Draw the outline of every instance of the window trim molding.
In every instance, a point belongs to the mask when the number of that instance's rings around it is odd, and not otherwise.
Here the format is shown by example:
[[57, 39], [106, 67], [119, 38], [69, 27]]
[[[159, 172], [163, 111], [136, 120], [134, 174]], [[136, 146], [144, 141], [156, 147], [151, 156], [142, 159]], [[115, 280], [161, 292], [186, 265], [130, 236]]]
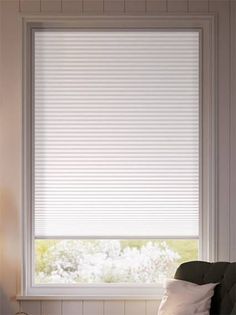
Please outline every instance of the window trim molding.
[[22, 187], [22, 234], [21, 285], [20, 300], [24, 297], [50, 296], [50, 298], [60, 296], [75, 297], [86, 299], [101, 299], [108, 298], [117, 299], [126, 297], [131, 299], [142, 298], [159, 298], [163, 290], [155, 285], [105, 284], [98, 285], [64, 286], [32, 286], [32, 276], [33, 256], [31, 243], [32, 239], [32, 214], [30, 210], [31, 200], [31, 190], [32, 154], [31, 150], [32, 116], [31, 103], [33, 99], [32, 90], [32, 59], [31, 34], [33, 28], [87, 28], [140, 29], [198, 29], [202, 40], [200, 55], [200, 76], [201, 80], [200, 85], [200, 115], [202, 123], [200, 127], [200, 138], [205, 140], [200, 146], [202, 150], [200, 159], [202, 164], [200, 179], [202, 185], [200, 194], [202, 198], [200, 206], [200, 244], [201, 260], [216, 261], [218, 244], [217, 233], [217, 175], [216, 171], [217, 167], [216, 153], [217, 145], [217, 135], [216, 80], [217, 76], [216, 61], [216, 14], [206, 15], [188, 15], [162, 14], [157, 16], [141, 17], [112, 17], [77, 17], [60, 15], [56, 16], [21, 16], [22, 27], [23, 53], [23, 137], [22, 176], [23, 180]]

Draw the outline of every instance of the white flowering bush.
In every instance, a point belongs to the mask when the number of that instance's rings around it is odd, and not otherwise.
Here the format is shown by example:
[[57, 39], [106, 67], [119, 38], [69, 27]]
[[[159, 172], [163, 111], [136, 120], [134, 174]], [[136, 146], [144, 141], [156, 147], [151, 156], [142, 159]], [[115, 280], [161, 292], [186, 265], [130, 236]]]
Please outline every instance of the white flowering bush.
[[178, 259], [180, 258], [178, 254], [169, 248], [165, 242], [156, 243], [155, 241], [149, 241], [141, 246], [124, 246], [120, 240], [63, 240], [59, 241], [52, 241], [45, 245], [40, 250], [36, 250], [36, 275], [35, 282], [39, 284], [60, 283], [74, 284], [79, 283], [160, 283], [167, 277], [172, 276], [176, 267]]

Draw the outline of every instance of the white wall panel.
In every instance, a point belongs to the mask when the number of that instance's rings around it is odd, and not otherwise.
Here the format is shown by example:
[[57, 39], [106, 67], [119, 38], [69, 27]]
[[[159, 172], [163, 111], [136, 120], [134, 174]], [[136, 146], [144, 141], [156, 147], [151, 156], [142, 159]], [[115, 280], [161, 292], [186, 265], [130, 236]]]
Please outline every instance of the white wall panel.
[[60, 12], [62, 8], [62, 0], [40, 0], [41, 2], [41, 8], [42, 12], [49, 12], [53, 13]]
[[208, 0], [189, 0], [189, 12], [208, 12], [209, 3]]
[[146, 315], [157, 315], [157, 312], [159, 307], [160, 301], [156, 300], [149, 300], [151, 301], [146, 301]]
[[114, 15], [118, 15], [123, 14], [125, 5], [124, 4], [125, 1], [123, 0], [104, 0], [104, 14]]
[[181, 13], [189, 11], [188, 10], [188, 0], [168, 0], [168, 12], [181, 12]]
[[157, 315], [158, 308], [161, 300], [134, 301], [136, 300], [127, 301], [121, 300], [94, 301], [84, 301], [68, 300], [60, 301], [57, 300], [53, 301], [21, 301], [20, 306], [20, 310], [27, 313], [29, 315]]
[[62, 301], [62, 315], [82, 315], [83, 313], [83, 302], [81, 301]]
[[104, 315], [125, 315], [125, 302], [123, 301], [105, 301], [104, 304]]
[[20, 0], [20, 11], [23, 12], [39, 12], [40, 10], [40, 0]]
[[23, 301], [22, 300], [20, 309], [23, 313], [24, 312], [30, 315], [42, 315], [41, 312], [41, 301]]
[[[83, 315], [103, 315], [104, 307], [104, 302], [102, 301], [84, 301], [83, 304]], [[65, 315], [64, 313], [63, 315]]]
[[104, 1], [102, 0], [83, 0], [83, 14], [86, 15], [99, 15], [103, 14], [104, 6]]
[[[42, 301], [42, 311], [41, 315], [62, 315], [62, 301]], [[29, 315], [31, 315], [30, 313]]]
[[153, 15], [157, 14], [161, 12], [166, 12], [167, 10], [167, 0], [146, 0], [147, 2], [146, 1], [147, 10], [147, 14]]
[[125, 13], [129, 15], [136, 15], [145, 14], [145, 0], [125, 0]]
[[145, 315], [146, 311], [146, 301], [125, 301], [125, 315]]
[[158, 308], [161, 300], [150, 300], [144, 301], [126, 300], [128, 301], [120, 300], [92, 301], [90, 300], [83, 301], [71, 300], [66, 300], [62, 301], [58, 300], [50, 301], [35, 301], [21, 301], [20, 306], [20, 310], [27, 313], [29, 315], [157, 315]]
[[63, 0], [62, 5], [62, 9], [63, 13], [68, 14], [72, 13], [74, 14], [78, 14], [78, 15], [82, 14], [82, 0]]

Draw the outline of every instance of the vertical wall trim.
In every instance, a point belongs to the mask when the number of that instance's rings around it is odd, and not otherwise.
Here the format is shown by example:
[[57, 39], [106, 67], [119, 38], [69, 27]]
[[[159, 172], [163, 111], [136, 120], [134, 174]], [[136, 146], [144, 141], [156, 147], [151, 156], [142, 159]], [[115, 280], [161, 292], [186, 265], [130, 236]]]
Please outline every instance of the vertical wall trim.
[[[231, 107], [232, 103], [231, 96], [231, 64], [232, 60], [231, 51], [231, 9], [231, 0], [228, 0], [229, 6], [229, 60], [230, 64], [229, 69], [229, 170], [230, 168], [229, 175], [229, 227], [231, 231], [231, 228], [231, 184], [231, 165], [232, 167], [231, 160], [231, 116]], [[231, 257], [231, 234], [230, 232], [229, 239], [229, 261]]]
[[84, 13], [84, 0], [82, 0], [81, 4], [82, 16]]
[[230, 33], [231, 37], [230, 46], [230, 56], [231, 60], [230, 79], [230, 115], [231, 113], [230, 120], [230, 140], [231, 138], [230, 147], [230, 171], [231, 175], [230, 188], [230, 245], [230, 261], [236, 261], [236, 231], [235, 227], [236, 217], [236, 197], [235, 193], [236, 187], [236, 145], [235, 141], [236, 137], [236, 123], [235, 119], [236, 115], [236, 91], [235, 89], [236, 83], [236, 36], [235, 32], [236, 26], [236, 4], [235, 0], [230, 1]]
[[84, 300], [82, 300], [82, 314], [84, 314]]
[[217, 127], [217, 158], [218, 178], [217, 187], [218, 191], [217, 194], [218, 198], [217, 202], [218, 214], [218, 260], [229, 260], [230, 253], [229, 244], [230, 233], [229, 218], [230, 209], [229, 196], [229, 192], [230, 188], [229, 183], [230, 169], [229, 150], [230, 146], [229, 137], [229, 122], [230, 118], [229, 113], [229, 109], [230, 105], [229, 100], [229, 71], [230, 67], [229, 52], [229, 44], [230, 40], [229, 35], [229, 0], [210, 0], [210, 11], [218, 14], [217, 27], [217, 73], [218, 71], [217, 80], [217, 108], [218, 112]]

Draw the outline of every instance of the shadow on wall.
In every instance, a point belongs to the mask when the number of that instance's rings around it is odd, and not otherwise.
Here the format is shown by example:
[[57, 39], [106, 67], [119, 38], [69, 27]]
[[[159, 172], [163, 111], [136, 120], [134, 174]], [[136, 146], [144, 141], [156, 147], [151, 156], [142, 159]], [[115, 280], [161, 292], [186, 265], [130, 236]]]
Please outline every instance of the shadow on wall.
[[3, 291], [1, 287], [0, 292], [0, 315], [15, 315], [16, 313], [16, 308], [18, 311], [19, 307], [19, 304], [17, 307], [13, 305], [16, 303], [15, 297], [11, 299], [13, 300], [12, 301], [10, 300], [9, 299]]
[[17, 209], [16, 204], [13, 200], [16, 200], [16, 195], [8, 191], [9, 190], [0, 189], [1, 193], [0, 205], [1, 211], [1, 263], [0, 302], [0, 315], [13, 315], [19, 310], [19, 306], [16, 300], [16, 295], [18, 291], [20, 281], [19, 277], [20, 273], [20, 247], [19, 216], [19, 209]]

